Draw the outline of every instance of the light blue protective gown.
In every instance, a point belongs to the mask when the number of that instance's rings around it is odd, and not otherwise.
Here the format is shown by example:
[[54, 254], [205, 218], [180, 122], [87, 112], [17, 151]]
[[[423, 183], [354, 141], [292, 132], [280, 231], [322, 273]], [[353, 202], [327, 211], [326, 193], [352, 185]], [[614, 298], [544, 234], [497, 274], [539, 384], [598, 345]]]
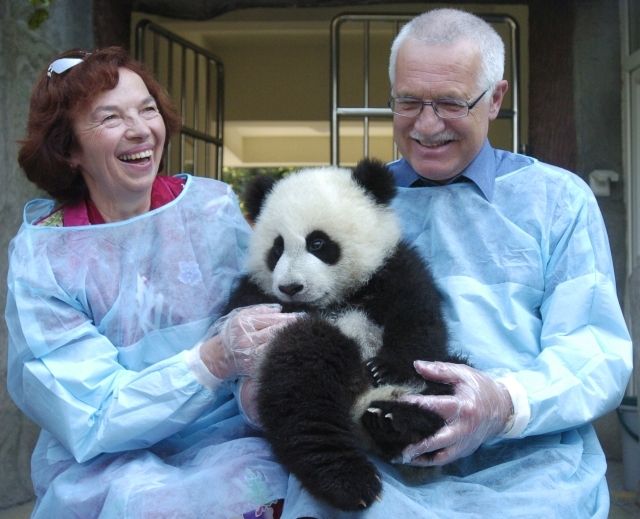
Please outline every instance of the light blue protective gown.
[[615, 408], [622, 398], [631, 370], [632, 347], [617, 298], [609, 245], [600, 211], [590, 189], [574, 174], [524, 156], [492, 149], [488, 142], [464, 173], [465, 181], [437, 187], [407, 188], [418, 176], [403, 159], [391, 165], [400, 188], [394, 205], [400, 216], [406, 237], [429, 261], [446, 301], [445, 311], [454, 348], [468, 354], [475, 367], [515, 381], [525, 393], [525, 403], [518, 406], [518, 430], [515, 438], [492, 440], [470, 456], [444, 467], [440, 474], [435, 469], [423, 485], [404, 485], [392, 467], [378, 462], [384, 481], [383, 499], [361, 514], [344, 514], [303, 503], [311, 498], [293, 481], [289, 486], [289, 506], [285, 506], [285, 519], [308, 515], [324, 519], [359, 517], [371, 519], [408, 518], [514, 518], [549, 519], [608, 518], [609, 496], [605, 478], [606, 460], [590, 421]]
[[26, 206], [23, 226], [11, 244], [6, 315], [10, 336], [8, 387], [18, 406], [43, 429], [32, 459], [32, 476], [37, 497], [34, 518], [88, 518], [235, 517], [285, 494], [286, 476], [273, 460], [263, 440], [255, 436], [240, 418], [230, 383], [209, 383], [193, 347], [205, 336], [227, 300], [231, 286], [242, 267], [249, 231], [230, 188], [216, 181], [189, 177], [179, 198], [146, 214], [121, 222], [94, 226], [52, 227], [32, 225], [52, 210], [52, 202], [37, 199]]

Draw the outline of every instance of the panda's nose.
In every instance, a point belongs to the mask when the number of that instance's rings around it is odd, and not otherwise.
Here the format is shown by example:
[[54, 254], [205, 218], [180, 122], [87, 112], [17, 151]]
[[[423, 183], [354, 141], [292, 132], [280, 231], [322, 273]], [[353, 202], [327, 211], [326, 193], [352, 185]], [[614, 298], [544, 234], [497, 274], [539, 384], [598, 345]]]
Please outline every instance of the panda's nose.
[[279, 285], [278, 287], [280, 291], [288, 296], [292, 296], [296, 294], [302, 290], [304, 288], [302, 284], [296, 283], [291, 283], [293, 284], [283, 285]]

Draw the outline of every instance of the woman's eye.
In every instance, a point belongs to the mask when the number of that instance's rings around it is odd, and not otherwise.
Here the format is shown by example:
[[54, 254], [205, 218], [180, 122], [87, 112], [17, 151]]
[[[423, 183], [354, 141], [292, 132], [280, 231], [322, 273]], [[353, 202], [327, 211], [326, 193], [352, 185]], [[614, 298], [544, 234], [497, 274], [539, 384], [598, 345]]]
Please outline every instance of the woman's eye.
[[150, 106], [142, 109], [141, 113], [141, 117], [143, 117], [146, 119], [152, 119], [159, 115], [159, 112], [156, 106]]

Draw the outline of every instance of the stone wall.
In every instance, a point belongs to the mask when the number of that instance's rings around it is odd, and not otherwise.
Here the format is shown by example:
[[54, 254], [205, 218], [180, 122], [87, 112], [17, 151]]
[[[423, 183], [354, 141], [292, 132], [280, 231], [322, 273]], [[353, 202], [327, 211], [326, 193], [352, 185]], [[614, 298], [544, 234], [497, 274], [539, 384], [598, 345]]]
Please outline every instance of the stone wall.
[[[0, 215], [0, 305], [3, 314], [6, 295], [7, 252], [8, 243], [19, 227], [24, 202], [38, 194], [31, 184], [27, 181], [17, 164], [18, 141], [24, 134], [28, 109], [28, 99], [31, 86], [40, 70], [47, 65], [52, 55], [66, 49], [76, 47], [91, 48], [93, 44], [92, 13], [91, 0], [57, 0], [51, 3], [50, 18], [36, 30], [28, 29], [27, 21], [31, 10], [30, 3], [25, 0], [1, 0], [0, 5], [0, 127], [2, 131], [0, 136]], [[7, 331], [3, 317], [0, 321], [0, 510], [33, 498], [29, 468], [31, 452], [38, 432], [37, 427], [28, 421], [14, 405], [6, 392], [6, 371]]]

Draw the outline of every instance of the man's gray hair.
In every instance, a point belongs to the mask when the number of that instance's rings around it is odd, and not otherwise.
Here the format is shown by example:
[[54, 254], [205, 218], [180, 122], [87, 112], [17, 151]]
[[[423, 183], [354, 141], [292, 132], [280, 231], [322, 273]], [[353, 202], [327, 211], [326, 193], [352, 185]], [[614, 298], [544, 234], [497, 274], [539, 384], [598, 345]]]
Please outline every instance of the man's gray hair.
[[461, 40], [471, 41], [477, 48], [481, 57], [481, 68], [478, 87], [482, 89], [494, 87], [497, 82], [503, 78], [505, 54], [504, 43], [495, 30], [486, 22], [477, 16], [461, 10], [444, 8], [428, 11], [414, 18], [402, 27], [392, 44], [389, 65], [389, 76], [392, 88], [394, 88], [397, 57], [400, 48], [407, 39], [414, 39], [430, 45], [450, 45]]

